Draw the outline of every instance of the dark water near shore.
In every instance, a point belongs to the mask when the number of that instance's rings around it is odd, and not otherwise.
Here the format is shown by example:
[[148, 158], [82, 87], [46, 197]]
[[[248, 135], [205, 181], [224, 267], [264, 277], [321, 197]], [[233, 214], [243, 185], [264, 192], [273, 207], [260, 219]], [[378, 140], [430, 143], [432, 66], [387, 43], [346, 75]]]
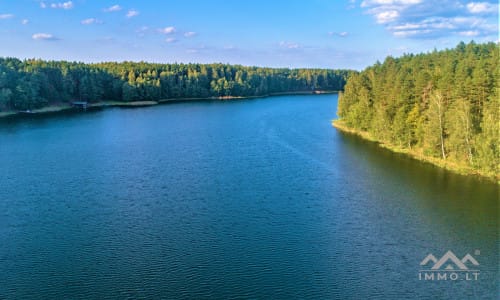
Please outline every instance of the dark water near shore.
[[[191, 298], [338, 299], [378, 298], [383, 299], [427, 298], [432, 299], [496, 299], [499, 281], [498, 188], [496, 184], [474, 178], [457, 175], [379, 148], [372, 143], [337, 132], [329, 123], [335, 116], [337, 95], [310, 95], [247, 100], [183, 103], [136, 109], [112, 109], [96, 112], [36, 118], [0, 120], [0, 299], [160, 298], [173, 299]], [[420, 262], [431, 252], [438, 260], [449, 249], [461, 259], [469, 252], [480, 265], [468, 267], [481, 271], [477, 280], [419, 280]]]

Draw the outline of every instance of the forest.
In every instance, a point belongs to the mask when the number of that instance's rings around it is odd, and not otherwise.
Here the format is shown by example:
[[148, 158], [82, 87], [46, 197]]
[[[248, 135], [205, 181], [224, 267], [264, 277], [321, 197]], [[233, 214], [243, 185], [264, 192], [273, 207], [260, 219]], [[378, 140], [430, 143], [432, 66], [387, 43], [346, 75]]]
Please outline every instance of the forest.
[[93, 103], [104, 101], [120, 101], [124, 102], [186, 98], [235, 97], [261, 96], [277, 93], [323, 90], [337, 91], [343, 88], [350, 71], [345, 70], [268, 68], [221, 64], [159, 64], [140, 62], [113, 62], [88, 64], [77, 62], [55, 61], [47, 61], [35, 59], [21, 60], [14, 58], [0, 58], [0, 111], [15, 111], [32, 109], [78, 101]]
[[410, 152], [451, 167], [498, 178], [499, 164], [499, 110], [500, 106], [499, 81], [499, 45], [494, 43], [478, 44], [471, 42], [467, 44], [462, 42], [453, 49], [414, 55], [408, 54], [398, 58], [387, 57], [383, 63], [377, 63], [358, 73], [353, 73], [347, 81], [344, 92], [340, 94], [339, 99], [337, 127], [344, 127], [359, 133], [365, 133], [372, 139], [392, 148]]

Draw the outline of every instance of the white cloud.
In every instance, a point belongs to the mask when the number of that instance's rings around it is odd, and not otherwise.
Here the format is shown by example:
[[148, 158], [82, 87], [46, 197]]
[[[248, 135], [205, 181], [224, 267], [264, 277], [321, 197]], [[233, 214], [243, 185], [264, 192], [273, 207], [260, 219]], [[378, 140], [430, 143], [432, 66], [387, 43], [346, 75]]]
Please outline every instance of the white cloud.
[[0, 19], [10, 19], [14, 17], [14, 15], [12, 14], [0, 14]]
[[86, 25], [96, 24], [100, 24], [104, 23], [102, 21], [95, 18], [87, 18], [89, 19], [85, 19], [81, 21], [81, 24]]
[[175, 38], [167, 38], [165, 41], [168, 43], [172, 43], [177, 41], [177, 39]]
[[48, 6], [44, 3], [46, 2], [41, 1], [43, 2], [40, 2], [40, 7], [44, 9]]
[[192, 37], [194, 36], [198, 33], [191, 31], [190, 32], [186, 32], [185, 31], [184, 36], [190, 38], [188, 37]]
[[328, 32], [328, 35], [331, 36], [347, 37], [349, 34], [350, 33], [343, 31], [345, 32], [338, 32], [340, 33], [332, 32]]
[[460, 35], [470, 37], [478, 36], [480, 34], [479, 31], [475, 30], [470, 30], [468, 31], [463, 31], [459, 32]]
[[159, 32], [165, 34], [171, 34], [176, 32], [176, 28], [172, 26], [168, 26], [170, 27], [167, 27], [159, 29]]
[[129, 10], [126, 15], [127, 18], [131, 18], [136, 16], [139, 15], [139, 11], [135, 10]]
[[399, 12], [395, 10], [391, 10], [387, 11], [384, 11], [376, 14], [375, 16], [377, 23], [382, 24], [394, 21], [400, 16]]
[[490, 13], [494, 13], [498, 11], [498, 5], [493, 4], [486, 2], [471, 2], [466, 5], [467, 8], [469, 12], [475, 14]]
[[36, 33], [32, 35], [32, 39], [37, 40], [56, 40], [59, 38], [57, 38], [51, 34], [45, 33]]
[[394, 31], [393, 34], [394, 36], [404, 38], [421, 35], [428, 34], [432, 32], [432, 31], [428, 29], [423, 29], [425, 30], [414, 30], [398, 31]]
[[361, 3], [361, 7], [367, 7], [375, 5], [413, 5], [421, 3], [424, 0], [366, 0]]
[[119, 5], [114, 5], [112, 6], [111, 6], [107, 8], [104, 9], [104, 12], [116, 12], [122, 10], [122, 7]]
[[300, 45], [297, 43], [283, 41], [282, 40], [279, 44], [280, 47], [288, 49], [296, 49], [300, 48]]
[[23, 19], [21, 22], [22, 25], [27, 25], [29, 22], [29, 20], [27, 19]]
[[374, 16], [377, 23], [382, 24], [392, 23], [398, 20], [403, 14], [403, 16], [415, 6], [422, 4], [424, 0], [365, 0], [359, 5], [363, 8], [367, 9], [367, 13]]
[[[50, 4], [50, 7], [56, 9], [64, 9], [66, 10], [71, 9], [75, 6], [74, 5], [72, 1], [68, 1], [66, 2], [58, 3], [54, 3]], [[41, 2], [41, 7], [44, 8], [46, 7], [45, 3], [42, 2]], [[42, 3], [43, 3], [43, 7], [42, 4]]]
[[[411, 31], [415, 34], [419, 32], [429, 32], [429, 30], [448, 29], [454, 29], [458, 27], [458, 21], [453, 19], [438, 17], [432, 18], [425, 19], [417, 23], [407, 23], [390, 26], [386, 27], [395, 33], [398, 32], [407, 31]], [[464, 22], [466, 21], [459, 18], [460, 22]], [[398, 36], [402, 36], [400, 32]]]
[[423, 26], [422, 24], [406, 23], [405, 24], [388, 27], [392, 30], [396, 31], [409, 30], [413, 30], [422, 28]]

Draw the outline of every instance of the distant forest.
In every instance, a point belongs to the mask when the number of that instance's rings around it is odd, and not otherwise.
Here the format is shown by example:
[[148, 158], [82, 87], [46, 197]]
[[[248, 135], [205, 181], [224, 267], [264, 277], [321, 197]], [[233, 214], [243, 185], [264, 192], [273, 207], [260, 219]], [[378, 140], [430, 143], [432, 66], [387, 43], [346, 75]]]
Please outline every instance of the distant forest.
[[499, 81], [499, 45], [494, 43], [478, 44], [472, 42], [468, 44], [461, 43], [454, 49], [415, 55], [410, 54], [397, 58], [389, 57], [382, 63], [377, 63], [361, 72], [353, 74], [346, 84], [344, 93], [340, 95], [338, 113], [341, 118], [341, 124], [356, 131], [368, 133], [371, 138], [393, 147], [413, 151], [427, 157], [435, 158], [448, 164], [453, 164], [491, 176], [498, 176], [499, 166], [499, 114], [500, 104]]
[[14, 58], [0, 58], [0, 110], [26, 110], [75, 101], [99, 102], [104, 101], [122, 101], [126, 102], [175, 98], [200, 98], [234, 96], [261, 96], [276, 93], [321, 90], [342, 90], [350, 71], [346, 70], [265, 68], [223, 64], [158, 64], [139, 62], [107, 63], [89, 64], [63, 61], [21, 60]]

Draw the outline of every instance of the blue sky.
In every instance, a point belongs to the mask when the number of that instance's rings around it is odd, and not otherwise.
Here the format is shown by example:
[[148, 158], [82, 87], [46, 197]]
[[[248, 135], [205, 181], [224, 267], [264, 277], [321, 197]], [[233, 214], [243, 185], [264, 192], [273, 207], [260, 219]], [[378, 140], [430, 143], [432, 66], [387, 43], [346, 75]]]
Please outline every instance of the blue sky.
[[407, 53], [423, 52], [454, 47], [459, 41], [498, 42], [498, 1], [427, 0], [200, 0], [129, 1], [125, 0], [53, 0], [0, 0], [0, 57], [36, 58], [90, 62], [105, 61], [191, 62], [208, 63], [214, 62], [275, 67], [309, 67], [362, 69], [389, 55], [397, 56]]

